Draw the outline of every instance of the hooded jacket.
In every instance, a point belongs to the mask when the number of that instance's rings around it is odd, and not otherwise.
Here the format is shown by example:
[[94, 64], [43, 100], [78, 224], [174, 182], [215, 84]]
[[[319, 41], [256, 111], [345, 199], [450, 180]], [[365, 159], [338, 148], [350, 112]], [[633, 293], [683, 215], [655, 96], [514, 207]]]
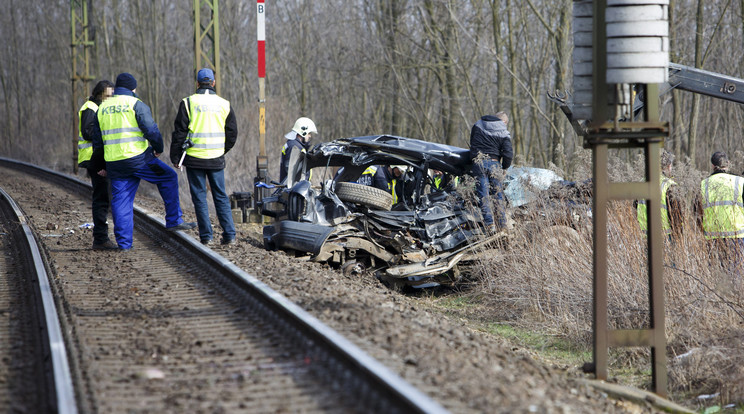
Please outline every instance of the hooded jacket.
[[510, 134], [505, 123], [497, 117], [492, 115], [486, 115], [474, 124], [471, 130], [470, 141], [470, 153], [471, 159], [475, 159], [481, 153], [492, 159], [500, 162], [503, 169], [507, 169], [511, 164], [513, 157], [513, 151]]

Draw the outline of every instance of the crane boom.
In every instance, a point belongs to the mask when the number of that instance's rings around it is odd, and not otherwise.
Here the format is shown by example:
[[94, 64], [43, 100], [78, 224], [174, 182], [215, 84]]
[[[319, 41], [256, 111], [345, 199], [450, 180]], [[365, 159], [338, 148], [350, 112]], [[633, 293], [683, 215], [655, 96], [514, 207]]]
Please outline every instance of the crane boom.
[[669, 81], [660, 88], [660, 96], [672, 89], [678, 89], [701, 94], [738, 103], [744, 103], [744, 80], [737, 78], [713, 72], [673, 63], [669, 63]]
[[[744, 104], [744, 80], [734, 77], [670, 62], [668, 68], [669, 72], [668, 81], [659, 87], [659, 97], [674, 89], [683, 90], [737, 103]], [[585, 127], [587, 120], [574, 118], [569, 93], [547, 93], [548, 98], [558, 104], [572, 125], [579, 136], [587, 135]], [[633, 112], [636, 116], [646, 104], [642, 93], [636, 97], [633, 106]]]

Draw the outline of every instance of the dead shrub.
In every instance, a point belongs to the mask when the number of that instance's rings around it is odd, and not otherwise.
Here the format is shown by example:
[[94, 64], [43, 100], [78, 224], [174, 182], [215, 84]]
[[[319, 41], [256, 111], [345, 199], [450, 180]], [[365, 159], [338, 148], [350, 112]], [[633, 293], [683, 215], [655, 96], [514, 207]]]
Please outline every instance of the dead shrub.
[[[705, 239], [699, 230], [693, 206], [700, 188], [700, 182], [707, 174], [682, 163], [675, 168], [676, 193], [683, 202], [683, 232], [665, 245], [664, 270], [666, 331], [670, 389], [681, 397], [720, 393], [721, 403], [744, 402], [744, 313], [743, 266], [733, 266], [728, 258], [735, 256], [729, 247], [721, 247]], [[497, 318], [552, 335], [558, 335], [588, 349], [592, 346], [592, 304], [593, 264], [591, 206], [590, 197], [578, 203], [574, 194], [566, 194], [566, 199], [543, 197], [538, 201], [508, 212], [517, 224], [510, 234], [508, 246], [497, 259], [491, 255], [474, 268], [479, 285], [477, 291]], [[649, 327], [649, 296], [645, 233], [640, 230], [631, 200], [612, 202], [608, 210], [608, 318], [611, 329], [640, 329]], [[648, 364], [647, 351], [612, 348], [611, 361], [622, 364]], [[641, 179], [635, 162], [633, 168], [625, 167], [610, 175], [616, 179]]]

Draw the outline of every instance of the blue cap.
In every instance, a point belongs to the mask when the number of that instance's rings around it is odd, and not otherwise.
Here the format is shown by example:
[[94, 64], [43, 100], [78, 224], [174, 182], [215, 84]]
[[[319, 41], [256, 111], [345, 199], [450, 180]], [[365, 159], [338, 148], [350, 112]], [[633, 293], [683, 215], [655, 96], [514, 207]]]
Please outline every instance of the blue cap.
[[207, 68], [203, 68], [198, 71], [197, 76], [197, 82], [203, 83], [207, 83], [215, 80], [213, 71]]

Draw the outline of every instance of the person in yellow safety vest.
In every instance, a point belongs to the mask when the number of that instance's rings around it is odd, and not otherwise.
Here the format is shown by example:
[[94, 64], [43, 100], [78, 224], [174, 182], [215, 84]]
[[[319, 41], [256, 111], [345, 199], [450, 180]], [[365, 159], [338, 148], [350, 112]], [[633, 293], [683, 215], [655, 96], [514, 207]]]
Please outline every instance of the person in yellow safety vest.
[[374, 165], [368, 167], [362, 174], [357, 181], [357, 183], [381, 189], [391, 194], [393, 198], [393, 206], [402, 200], [399, 193], [402, 189], [401, 180], [406, 170], [406, 166], [382, 166]]
[[[673, 232], [680, 232], [680, 208], [678, 198], [673, 195], [671, 188], [677, 184], [670, 178], [674, 159], [674, 155], [663, 149], [660, 157], [661, 165], [661, 176], [660, 180], [661, 190], [661, 212], [662, 228], [664, 235], [669, 239]], [[648, 221], [647, 200], [637, 200], [637, 218], [641, 229], [647, 232], [648, 226]]]
[[729, 161], [725, 152], [714, 152], [711, 160], [714, 170], [712, 174], [701, 182], [702, 225], [705, 239], [739, 239], [744, 238], [744, 202], [743, 198], [744, 192], [744, 178], [728, 173]]
[[175, 120], [170, 149], [170, 157], [172, 164], [180, 167], [181, 158], [186, 169], [190, 192], [197, 219], [200, 240], [202, 244], [208, 245], [212, 243], [213, 235], [207, 200], [207, 180], [211, 189], [217, 217], [223, 231], [221, 240], [221, 244], [233, 244], [236, 240], [236, 233], [229, 198], [225, 190], [224, 170], [226, 165], [225, 154], [233, 148], [237, 139], [237, 124], [235, 115], [229, 102], [216, 94], [214, 73], [211, 69], [203, 68], [197, 72], [197, 89], [194, 94], [182, 100]]
[[125, 72], [118, 75], [115, 84], [114, 95], [99, 106], [92, 138], [94, 151], [102, 148], [106, 164], [105, 169], [111, 183], [111, 207], [114, 224], [114, 232], [119, 249], [127, 250], [132, 248], [133, 235], [134, 200], [141, 178], [156, 185], [164, 202], [166, 228], [173, 231], [192, 229], [197, 223], [185, 223], [182, 218], [178, 190], [178, 177], [176, 172], [158, 158], [163, 151], [164, 147], [162, 136], [152, 117], [150, 108], [139, 99], [136, 94], [137, 81], [131, 74]]
[[718, 151], [713, 154], [711, 158], [713, 173], [701, 181], [701, 197], [697, 206], [699, 220], [705, 238], [714, 242], [718, 248], [722, 261], [727, 261], [732, 265], [740, 267], [744, 245], [744, 178], [729, 173], [729, 161], [727, 156], [724, 152]]
[[94, 152], [92, 143], [93, 125], [96, 121], [96, 113], [100, 104], [113, 95], [114, 85], [110, 80], [101, 80], [94, 86], [91, 95], [79, 110], [78, 165], [86, 169], [92, 185], [92, 199], [93, 239], [92, 249], [97, 250], [118, 249], [118, 245], [109, 239], [107, 217], [110, 206], [108, 183], [106, 177], [105, 164], [102, 148]]
[[[314, 123], [310, 118], [304, 117], [299, 117], [296, 121], [291, 131], [285, 134], [286, 143], [282, 146], [280, 165], [280, 182], [284, 182], [288, 174], [290, 156], [293, 151], [300, 151], [305, 154], [309, 146], [313, 134], [317, 134], [317, 129]], [[299, 181], [299, 171], [298, 175], [294, 177], [294, 181]]]
[[445, 174], [441, 171], [437, 170], [431, 170], [431, 177], [433, 185], [432, 188], [433, 191], [443, 191], [446, 189], [452, 189], [458, 185], [459, 181], [459, 177], [453, 177], [449, 174]]
[[378, 169], [383, 168], [373, 165], [366, 168], [363, 172], [361, 176], [357, 179], [357, 183], [368, 186], [373, 186], [374, 181], [374, 177], [376, 176]]

